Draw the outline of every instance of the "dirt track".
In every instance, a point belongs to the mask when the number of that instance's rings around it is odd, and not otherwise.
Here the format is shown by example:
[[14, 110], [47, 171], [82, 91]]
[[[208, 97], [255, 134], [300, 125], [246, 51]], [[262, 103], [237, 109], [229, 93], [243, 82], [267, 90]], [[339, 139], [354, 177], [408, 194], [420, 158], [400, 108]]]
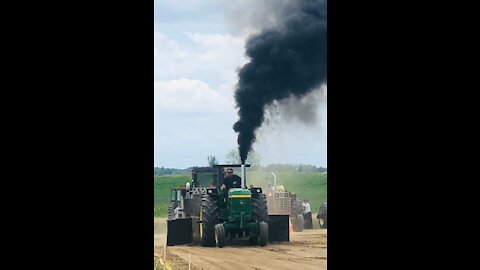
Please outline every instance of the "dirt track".
[[[188, 269], [188, 260], [190, 252], [191, 264], [191, 269], [262, 269], [267, 270], [290, 269], [327, 269], [327, 229], [313, 229], [300, 232], [295, 232], [290, 234], [290, 242], [274, 244], [270, 244], [264, 247], [254, 246], [245, 246], [233, 243], [223, 248], [208, 248], [197, 246], [179, 246], [167, 247], [167, 262], [171, 265], [173, 269]], [[157, 254], [162, 254], [166, 239], [165, 234], [154, 234], [155, 245], [154, 249]], [[160, 264], [156, 269], [163, 269]]]

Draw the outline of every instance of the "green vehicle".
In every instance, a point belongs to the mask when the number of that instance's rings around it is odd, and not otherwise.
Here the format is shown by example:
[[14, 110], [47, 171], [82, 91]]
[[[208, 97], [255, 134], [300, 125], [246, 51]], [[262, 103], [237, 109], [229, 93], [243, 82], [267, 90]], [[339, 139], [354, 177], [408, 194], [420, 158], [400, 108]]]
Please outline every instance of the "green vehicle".
[[[273, 241], [288, 241], [289, 237], [288, 224], [288, 216], [269, 216], [268, 214], [266, 198], [261, 188], [251, 186], [247, 188], [245, 168], [251, 166], [247, 164], [237, 164], [233, 165], [215, 165], [211, 167], [193, 168], [192, 173], [192, 181], [183, 187], [172, 190], [172, 205], [169, 211], [169, 217], [167, 229], [167, 245], [173, 245], [191, 243], [198, 243], [203, 246], [216, 246], [221, 248], [231, 239], [237, 238], [248, 239], [250, 244], [264, 246], [269, 242], [269, 234]], [[241, 187], [226, 189], [221, 188], [224, 178], [223, 171], [225, 167], [241, 167]]]

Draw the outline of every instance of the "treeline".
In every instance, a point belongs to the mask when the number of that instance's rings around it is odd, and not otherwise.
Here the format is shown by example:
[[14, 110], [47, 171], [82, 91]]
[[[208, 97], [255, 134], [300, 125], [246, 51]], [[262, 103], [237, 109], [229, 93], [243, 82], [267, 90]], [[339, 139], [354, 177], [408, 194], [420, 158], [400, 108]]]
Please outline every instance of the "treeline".
[[271, 164], [263, 168], [262, 166], [262, 168], [268, 171], [284, 172], [288, 171], [309, 172], [327, 172], [327, 168], [321, 167], [316, 167], [315, 165], [303, 164]]
[[191, 168], [183, 169], [170, 168], [158, 167], [154, 167], [154, 176], [167, 175], [177, 175], [190, 174], [191, 170]]
[[[250, 169], [256, 170], [260, 170], [280, 172], [294, 171], [303, 172], [327, 172], [327, 168], [321, 167], [316, 167], [315, 165], [303, 164], [270, 164], [266, 167], [260, 166], [256, 166]], [[169, 168], [159, 167], [154, 167], [154, 176], [167, 175], [175, 175], [190, 174], [192, 167], [184, 169]]]

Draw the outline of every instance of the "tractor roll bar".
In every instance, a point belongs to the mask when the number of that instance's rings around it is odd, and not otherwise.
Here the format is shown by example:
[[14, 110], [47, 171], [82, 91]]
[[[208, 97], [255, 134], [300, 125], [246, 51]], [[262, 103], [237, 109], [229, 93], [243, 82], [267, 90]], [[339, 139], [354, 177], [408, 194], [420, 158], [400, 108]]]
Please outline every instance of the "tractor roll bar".
[[215, 167], [241, 167], [243, 165], [246, 167], [251, 167], [251, 165], [249, 164], [216, 164], [212, 166]]

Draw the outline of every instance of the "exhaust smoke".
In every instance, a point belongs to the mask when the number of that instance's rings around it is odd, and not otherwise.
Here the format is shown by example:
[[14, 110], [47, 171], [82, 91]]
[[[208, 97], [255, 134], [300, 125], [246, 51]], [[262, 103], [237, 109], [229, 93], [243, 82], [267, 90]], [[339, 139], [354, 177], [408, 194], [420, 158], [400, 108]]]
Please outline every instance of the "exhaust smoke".
[[274, 102], [284, 102], [291, 97], [299, 99], [326, 82], [327, 40], [327, 6], [325, 0], [293, 0], [284, 5], [274, 25], [250, 37], [246, 44], [246, 54], [251, 60], [241, 68], [238, 73], [239, 80], [236, 86], [235, 99], [238, 110], [239, 120], [233, 125], [233, 129], [238, 133], [238, 144], [241, 160], [243, 164], [256, 138], [255, 133], [265, 120], [265, 109]]

